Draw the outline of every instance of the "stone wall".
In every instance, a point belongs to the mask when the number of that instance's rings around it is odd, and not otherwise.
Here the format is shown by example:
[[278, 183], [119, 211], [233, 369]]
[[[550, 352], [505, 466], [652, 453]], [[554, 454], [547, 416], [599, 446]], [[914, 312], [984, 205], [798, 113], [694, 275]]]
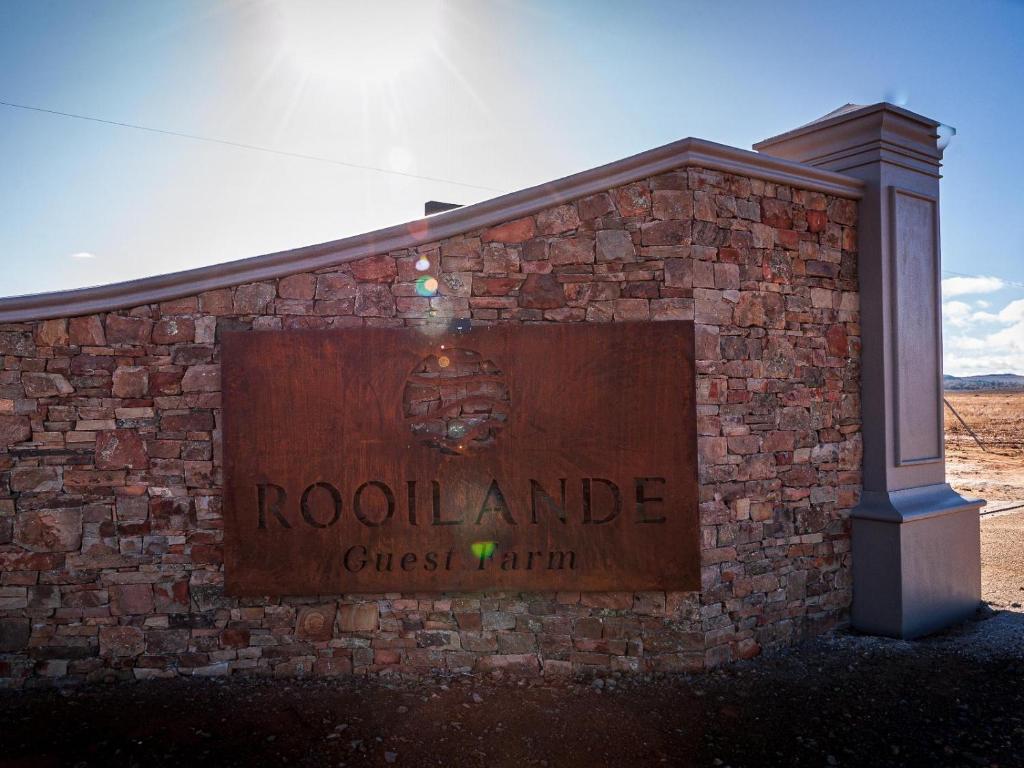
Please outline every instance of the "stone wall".
[[[850, 600], [849, 512], [860, 490], [859, 328], [854, 201], [696, 168], [684, 168], [571, 202], [493, 228], [307, 273], [99, 315], [0, 325], [0, 675], [8, 687], [64, 679], [244, 673], [287, 675], [510, 668], [525, 672], [692, 670], [759, 653], [843, 622]], [[233, 599], [222, 594], [219, 334], [221, 330], [411, 326], [468, 316], [476, 323], [695, 320], [703, 585], [700, 593], [414, 594], [322, 595], [305, 598]], [[417, 295], [415, 262], [425, 256], [440, 283], [437, 297]], [[314, 607], [334, 621], [303, 620]]]

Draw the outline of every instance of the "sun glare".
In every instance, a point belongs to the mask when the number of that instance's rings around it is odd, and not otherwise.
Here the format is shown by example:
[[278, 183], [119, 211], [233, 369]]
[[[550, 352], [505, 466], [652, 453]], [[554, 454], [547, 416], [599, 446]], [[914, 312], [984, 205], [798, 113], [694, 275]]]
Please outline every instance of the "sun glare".
[[347, 0], [285, 0], [280, 3], [286, 52], [293, 65], [305, 74], [319, 78], [380, 83], [391, 81], [417, 68], [427, 61], [435, 46], [438, 31], [439, 3], [432, 0], [351, 1]]

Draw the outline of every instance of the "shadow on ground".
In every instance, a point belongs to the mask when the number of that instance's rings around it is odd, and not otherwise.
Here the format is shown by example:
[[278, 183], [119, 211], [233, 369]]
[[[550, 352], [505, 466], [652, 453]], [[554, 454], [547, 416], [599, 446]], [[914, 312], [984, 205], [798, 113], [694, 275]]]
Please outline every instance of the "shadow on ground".
[[781, 655], [747, 662], [708, 674], [650, 681], [622, 679], [557, 684], [517, 680], [438, 679], [416, 683], [225, 680], [178, 680], [66, 690], [11, 691], [0, 694], [0, 766], [365, 766], [645, 766], [649, 765], [810, 766], [1024, 766], [1024, 612], [1002, 612], [933, 638], [913, 643], [843, 634], [828, 636]]

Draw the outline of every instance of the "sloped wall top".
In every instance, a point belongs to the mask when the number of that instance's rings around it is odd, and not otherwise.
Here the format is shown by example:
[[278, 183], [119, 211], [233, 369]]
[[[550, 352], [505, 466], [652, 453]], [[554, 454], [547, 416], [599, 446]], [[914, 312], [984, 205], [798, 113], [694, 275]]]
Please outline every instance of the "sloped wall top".
[[863, 183], [847, 176], [806, 165], [698, 139], [688, 138], [551, 182], [426, 218], [348, 238], [185, 271], [94, 287], [0, 299], [0, 322], [20, 322], [103, 312], [173, 299], [214, 289], [275, 278], [318, 269], [380, 253], [416, 246], [516, 219], [562, 203], [682, 167], [699, 167], [773, 182], [847, 198], [861, 198]]

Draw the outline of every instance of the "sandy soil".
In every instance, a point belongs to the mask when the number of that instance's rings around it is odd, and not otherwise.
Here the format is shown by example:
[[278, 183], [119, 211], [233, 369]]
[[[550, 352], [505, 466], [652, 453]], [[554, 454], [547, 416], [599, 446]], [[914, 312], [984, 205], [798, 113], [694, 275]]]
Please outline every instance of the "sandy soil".
[[949, 482], [960, 492], [967, 496], [984, 498], [990, 502], [1024, 501], [1024, 392], [966, 393], [946, 392], [946, 398], [986, 447], [980, 447], [949, 409], [945, 407], [947, 475]]

